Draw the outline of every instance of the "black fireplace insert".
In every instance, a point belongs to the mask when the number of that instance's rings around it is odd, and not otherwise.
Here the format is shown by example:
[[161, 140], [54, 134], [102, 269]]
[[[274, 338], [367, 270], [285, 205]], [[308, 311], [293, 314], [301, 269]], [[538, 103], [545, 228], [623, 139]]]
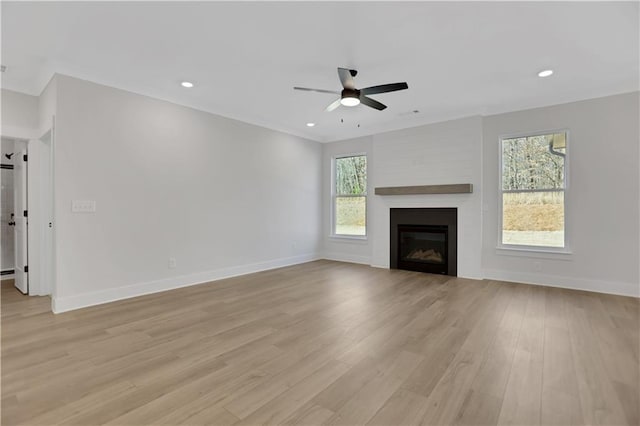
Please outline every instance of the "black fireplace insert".
[[390, 265], [392, 269], [400, 269], [448, 275], [457, 277], [457, 208], [392, 208], [391, 212], [390, 229]]

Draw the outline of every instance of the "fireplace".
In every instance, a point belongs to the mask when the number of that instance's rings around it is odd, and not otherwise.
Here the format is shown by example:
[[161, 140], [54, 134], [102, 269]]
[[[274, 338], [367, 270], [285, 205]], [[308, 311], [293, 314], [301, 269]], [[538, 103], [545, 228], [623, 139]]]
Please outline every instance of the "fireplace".
[[457, 272], [457, 208], [392, 208], [391, 212], [390, 229], [390, 264], [392, 269], [400, 269], [456, 276]]

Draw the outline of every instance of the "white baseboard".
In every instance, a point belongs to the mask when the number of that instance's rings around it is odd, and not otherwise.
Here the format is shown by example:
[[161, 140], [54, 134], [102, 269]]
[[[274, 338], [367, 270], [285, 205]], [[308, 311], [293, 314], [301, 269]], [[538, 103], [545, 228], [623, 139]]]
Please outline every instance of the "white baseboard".
[[386, 269], [390, 269], [389, 265], [379, 264], [371, 264], [370, 266], [375, 268]]
[[4, 275], [0, 276], [0, 280], [6, 280], [13, 279], [15, 278], [15, 274], [6, 274], [8, 275]]
[[533, 274], [524, 272], [497, 270], [484, 270], [483, 274], [486, 279], [515, 282], [520, 283], [587, 291], [609, 294], [636, 297], [640, 297], [640, 284], [621, 282], [596, 280], [540, 274]]
[[[367, 257], [340, 253], [325, 253], [324, 255], [310, 254], [226, 268], [143, 283], [66, 297], [52, 297], [52, 312], [60, 313], [83, 308], [154, 293], [200, 284], [252, 273], [324, 259], [369, 265], [371, 259]], [[593, 280], [499, 270], [483, 270], [484, 279], [489, 279], [588, 291], [627, 296], [640, 297], [640, 285], [630, 283]], [[374, 267], [388, 268], [382, 265], [370, 265]]]
[[350, 254], [342, 253], [324, 253], [322, 258], [328, 260], [344, 262], [361, 264], [370, 265], [370, 257]]
[[94, 292], [65, 297], [52, 297], [52, 310], [55, 314], [130, 298], [194, 285], [202, 284], [227, 278], [293, 265], [304, 263], [322, 258], [316, 254], [309, 254], [286, 258], [283, 258], [246, 265], [236, 266], [198, 273], [120, 287]]

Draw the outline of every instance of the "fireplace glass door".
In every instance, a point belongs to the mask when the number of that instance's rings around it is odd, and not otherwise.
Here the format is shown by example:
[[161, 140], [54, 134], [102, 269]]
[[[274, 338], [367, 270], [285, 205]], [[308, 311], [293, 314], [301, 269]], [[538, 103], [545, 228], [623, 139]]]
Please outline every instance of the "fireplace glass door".
[[447, 226], [407, 225], [398, 225], [398, 264], [401, 269], [406, 269], [434, 273], [447, 274], [448, 232]]

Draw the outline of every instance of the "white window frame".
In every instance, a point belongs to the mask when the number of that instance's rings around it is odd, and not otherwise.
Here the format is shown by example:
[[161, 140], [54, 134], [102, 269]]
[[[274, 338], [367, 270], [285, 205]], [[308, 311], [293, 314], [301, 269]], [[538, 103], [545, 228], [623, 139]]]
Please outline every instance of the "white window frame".
[[[566, 128], [559, 129], [519, 133], [500, 135], [498, 142], [498, 162], [499, 166], [498, 173], [498, 229], [497, 250], [498, 254], [519, 255], [520, 253], [525, 256], [539, 254], [543, 259], [548, 255], [568, 255], [572, 254], [570, 247], [570, 224], [568, 220], [568, 210], [570, 195], [569, 179], [570, 147], [570, 131]], [[523, 245], [517, 244], [503, 244], [503, 194], [506, 192], [510, 193], [517, 192], [556, 192], [560, 190], [535, 190], [507, 191], [503, 190], [503, 174], [503, 141], [508, 139], [533, 137], [559, 133], [565, 133], [566, 147], [564, 161], [564, 195], [563, 199], [564, 209], [564, 247]]]
[[[368, 199], [369, 175], [369, 159], [366, 152], [356, 152], [358, 153], [341, 154], [332, 156], [331, 165], [331, 194], [330, 235], [331, 238], [351, 240], [368, 240], [368, 214], [369, 210]], [[360, 156], [364, 156], [367, 161], [366, 176], [367, 174], [367, 182], [364, 195], [338, 195], [336, 192], [336, 160], [343, 158], [357, 157]], [[365, 235], [336, 234], [336, 220], [335, 216], [336, 210], [336, 199], [338, 196], [343, 197], [365, 197]]]

